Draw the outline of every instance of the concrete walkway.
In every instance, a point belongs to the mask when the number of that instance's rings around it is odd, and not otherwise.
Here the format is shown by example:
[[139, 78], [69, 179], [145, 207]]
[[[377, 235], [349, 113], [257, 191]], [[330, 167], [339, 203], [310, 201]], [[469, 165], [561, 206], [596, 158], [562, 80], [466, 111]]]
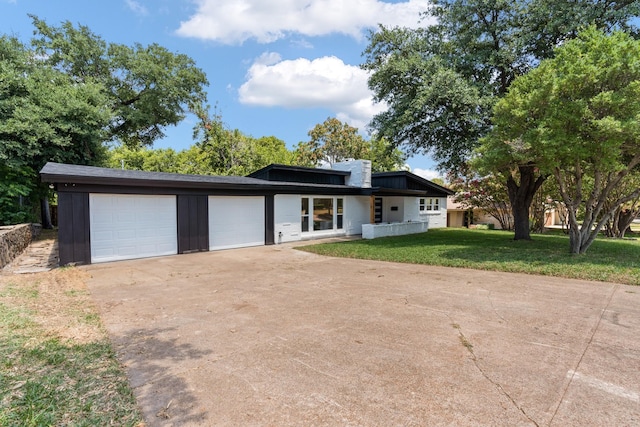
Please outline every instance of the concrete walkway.
[[322, 257], [281, 245], [121, 262], [83, 267], [92, 277], [88, 284], [128, 375], [149, 426], [439, 426], [640, 426], [640, 287], [513, 274]]

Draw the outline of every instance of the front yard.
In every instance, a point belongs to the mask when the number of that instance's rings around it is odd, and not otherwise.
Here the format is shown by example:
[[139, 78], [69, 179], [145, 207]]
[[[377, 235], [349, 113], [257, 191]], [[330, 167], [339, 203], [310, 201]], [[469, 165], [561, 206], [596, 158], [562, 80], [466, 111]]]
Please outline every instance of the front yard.
[[501, 231], [448, 228], [431, 230], [426, 233], [377, 239], [321, 244], [302, 247], [298, 249], [323, 255], [453, 267], [533, 274], [640, 285], [640, 240], [627, 239], [619, 240], [601, 238], [594, 242], [584, 256], [572, 256], [569, 252], [568, 236], [561, 234], [532, 235], [532, 241], [514, 241], [512, 233]]
[[50, 272], [34, 274], [0, 276], [0, 426], [43, 426], [58, 425], [91, 426], [108, 425], [131, 426], [142, 425], [140, 413], [123, 369], [117, 360], [99, 316], [86, 288], [87, 275], [76, 268], [62, 268]]

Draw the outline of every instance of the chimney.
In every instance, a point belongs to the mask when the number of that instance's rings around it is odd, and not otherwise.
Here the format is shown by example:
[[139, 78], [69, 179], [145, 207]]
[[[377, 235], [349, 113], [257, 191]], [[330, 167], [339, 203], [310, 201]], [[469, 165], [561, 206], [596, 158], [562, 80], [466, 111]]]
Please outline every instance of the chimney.
[[332, 169], [337, 170], [350, 172], [350, 175], [346, 177], [345, 183], [349, 186], [364, 188], [371, 188], [371, 160], [351, 160], [349, 161], [340, 162], [332, 164]]

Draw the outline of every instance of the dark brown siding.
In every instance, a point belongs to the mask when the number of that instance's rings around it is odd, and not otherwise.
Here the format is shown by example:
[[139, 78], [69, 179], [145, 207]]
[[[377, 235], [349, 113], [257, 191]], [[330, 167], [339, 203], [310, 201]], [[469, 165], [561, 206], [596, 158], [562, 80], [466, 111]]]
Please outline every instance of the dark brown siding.
[[85, 264], [91, 264], [90, 233], [89, 200], [89, 193], [76, 193], [58, 192], [58, 236], [60, 265], [65, 265], [70, 263]]
[[275, 207], [274, 199], [274, 195], [265, 196], [265, 245], [271, 245], [275, 244], [275, 238], [274, 234], [275, 230], [275, 215], [274, 211]]
[[178, 195], [177, 200], [178, 241], [178, 253], [183, 253], [209, 250], [208, 210], [208, 197], [204, 195]]

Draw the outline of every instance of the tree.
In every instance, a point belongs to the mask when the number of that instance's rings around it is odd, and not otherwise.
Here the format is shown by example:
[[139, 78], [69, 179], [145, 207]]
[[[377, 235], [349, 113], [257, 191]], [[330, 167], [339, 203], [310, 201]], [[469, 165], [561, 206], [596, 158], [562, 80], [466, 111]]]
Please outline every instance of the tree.
[[640, 171], [634, 170], [629, 176], [626, 181], [612, 190], [608, 198], [604, 208], [607, 211], [612, 209], [613, 213], [610, 219], [605, 224], [605, 232], [608, 237], [620, 238], [624, 238], [626, 233], [631, 232], [630, 227], [634, 219], [640, 215], [640, 195], [620, 205], [614, 205], [614, 203], [626, 194], [632, 193], [634, 189], [640, 188]]
[[296, 152], [298, 163], [308, 164], [311, 163], [315, 166], [317, 164], [323, 162], [331, 164], [343, 161], [349, 159], [364, 159], [368, 154], [368, 145], [362, 136], [358, 134], [358, 129], [340, 121], [336, 118], [329, 117], [322, 123], [316, 125], [308, 134], [311, 141], [299, 143]]
[[358, 133], [358, 129], [340, 121], [336, 118], [329, 117], [322, 123], [317, 125], [309, 132], [310, 140], [306, 142], [299, 142], [294, 151], [294, 163], [301, 166], [314, 167], [324, 163], [331, 164], [351, 159], [361, 159], [372, 160], [372, 172], [378, 172], [396, 170], [403, 168], [405, 163], [406, 157], [398, 148], [393, 146], [384, 138], [375, 135], [369, 142]]
[[[506, 173], [505, 165], [510, 165], [511, 172], [523, 164], [554, 176], [563, 202], [568, 212], [570, 243], [570, 253], [584, 254], [603, 227], [612, 217], [618, 207], [640, 196], [640, 188], [633, 185], [625, 186], [640, 169], [640, 72], [640, 41], [635, 41], [627, 33], [615, 32], [609, 37], [592, 26], [577, 37], [556, 49], [554, 58], [542, 61], [538, 67], [515, 81], [506, 96], [495, 105], [494, 128], [484, 140], [479, 153], [482, 162]], [[613, 198], [614, 192], [623, 188], [629, 189]]]
[[407, 168], [406, 162], [407, 156], [399, 149], [391, 144], [384, 138], [374, 134], [369, 143], [370, 147], [368, 157], [365, 158], [372, 161], [372, 173], [402, 170]]
[[106, 129], [109, 140], [117, 140], [131, 147], [151, 146], [155, 140], [164, 137], [163, 127], [179, 123], [184, 118], [189, 106], [206, 102], [204, 88], [208, 83], [204, 72], [195, 66], [194, 60], [183, 54], [175, 54], [156, 44], [145, 46], [136, 43], [133, 47], [112, 43], [107, 43], [85, 26], [74, 27], [68, 20], [56, 28], [32, 15], [33, 23], [37, 30], [32, 42], [37, 55], [44, 58], [44, 62], [69, 76], [77, 83], [100, 83], [110, 99], [104, 106], [110, 109], [113, 118]]
[[195, 129], [194, 136], [198, 141], [192, 149], [200, 152], [197, 162], [202, 161], [207, 165], [206, 169], [213, 174], [224, 175], [246, 175], [272, 163], [287, 164], [291, 163], [293, 155], [286, 147], [284, 141], [274, 137], [263, 137], [256, 139], [242, 133], [239, 129], [230, 130], [224, 123], [220, 114], [216, 112], [211, 116], [207, 108], [196, 106], [193, 111], [200, 120]]
[[470, 171], [464, 176], [458, 176], [451, 180], [451, 188], [456, 192], [454, 200], [458, 203], [465, 209], [479, 209], [497, 220], [503, 230], [513, 230], [513, 221], [512, 212], [508, 195], [502, 178], [494, 175], [490, 175], [482, 177], [474, 174]]
[[[203, 72], [195, 67], [193, 61], [186, 56], [173, 54], [158, 45], [130, 47], [106, 43], [86, 27], [75, 28], [67, 21], [59, 28], [50, 27], [44, 21], [32, 16], [36, 37], [29, 48], [16, 39], [5, 36], [0, 37], [0, 162], [4, 162], [3, 177], [10, 181], [3, 185], [12, 196], [5, 200], [11, 207], [11, 211], [30, 211], [39, 197], [43, 207], [41, 211], [43, 226], [49, 227], [47, 202], [50, 190], [38, 182], [38, 172], [47, 161], [94, 165], [103, 163], [106, 151], [105, 142], [115, 140], [133, 147], [147, 146], [163, 135], [162, 128], [181, 121], [188, 105], [205, 102], [203, 87], [207, 82]], [[29, 176], [26, 183], [19, 179]], [[4, 223], [13, 219], [1, 218]]]
[[[48, 161], [78, 164], [93, 164], [101, 162], [105, 154], [103, 143], [105, 136], [104, 130], [112, 117], [104, 107], [107, 99], [100, 85], [90, 82], [78, 85], [66, 74], [45, 65], [16, 39], [1, 37], [0, 45], [0, 156], [10, 193], [22, 196], [22, 200], [30, 199], [31, 210], [35, 200], [43, 199], [43, 227], [51, 227], [48, 217], [48, 188], [39, 182], [38, 171]], [[3, 222], [12, 220], [4, 217]]]
[[[606, 30], [615, 28], [636, 29], [629, 19], [640, 14], [640, 1], [626, 0], [612, 3], [608, 0], [577, 1], [561, 0], [435, 0], [433, 6], [424, 13], [424, 17], [435, 17], [438, 22], [432, 27], [415, 29], [382, 27], [369, 35], [369, 44], [364, 53], [365, 61], [362, 67], [371, 72], [369, 84], [377, 101], [384, 101], [389, 107], [373, 119], [370, 126], [395, 146], [403, 146], [411, 153], [424, 152], [432, 155], [443, 171], [457, 170], [464, 165], [482, 137], [490, 130], [492, 109], [497, 99], [504, 95], [516, 77], [523, 74], [554, 53], [552, 48], [574, 37], [580, 28], [591, 23]], [[532, 165], [523, 165], [506, 179], [515, 221], [515, 239], [529, 239], [528, 212], [534, 196], [546, 178]]]

